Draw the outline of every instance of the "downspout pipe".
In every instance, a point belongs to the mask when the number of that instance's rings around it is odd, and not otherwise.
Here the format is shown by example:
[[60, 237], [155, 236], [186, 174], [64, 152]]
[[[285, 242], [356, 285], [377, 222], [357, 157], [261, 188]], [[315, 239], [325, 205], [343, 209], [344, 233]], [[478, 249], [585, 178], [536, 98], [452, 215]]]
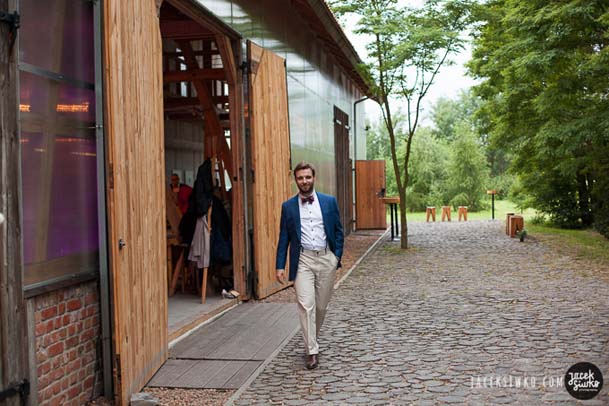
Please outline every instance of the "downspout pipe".
[[356, 231], [357, 218], [356, 203], [356, 178], [357, 174], [355, 170], [355, 166], [357, 159], [357, 111], [356, 109], [358, 104], [365, 101], [370, 99], [369, 95], [357, 100], [353, 104], [354, 130], [353, 129], [354, 139], [354, 156], [352, 169], [353, 177], [352, 175], [353, 181], [352, 189], [354, 192], [352, 196], [352, 202], [353, 206], [354, 220], [352, 227], [352, 231]]

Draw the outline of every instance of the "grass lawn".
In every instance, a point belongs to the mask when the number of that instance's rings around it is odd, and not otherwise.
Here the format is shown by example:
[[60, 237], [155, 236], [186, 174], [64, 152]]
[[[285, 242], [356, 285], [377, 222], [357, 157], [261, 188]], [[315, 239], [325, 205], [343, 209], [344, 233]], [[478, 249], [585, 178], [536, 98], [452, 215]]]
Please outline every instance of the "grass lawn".
[[[554, 247], [560, 252], [567, 254], [579, 259], [588, 259], [609, 266], [609, 240], [597, 232], [589, 229], [581, 230], [562, 229], [544, 225], [534, 225], [530, 222], [537, 213], [533, 208], [520, 212], [512, 202], [505, 200], [495, 202], [495, 219], [504, 221], [506, 212], [511, 212], [523, 215], [525, 220], [525, 228], [528, 232], [527, 236], [537, 239]], [[491, 211], [490, 206], [487, 210], [468, 213], [468, 220], [491, 220]], [[408, 212], [407, 216], [408, 222], [425, 222], [426, 212]], [[436, 207], [436, 221], [441, 221], [441, 207]], [[451, 213], [452, 221], [458, 221], [458, 214], [454, 209]], [[390, 225], [389, 211], [387, 212], [387, 221]]]
[[559, 251], [581, 259], [589, 259], [609, 265], [609, 240], [597, 232], [589, 229], [581, 230], [563, 229], [539, 225], [529, 224], [525, 224], [525, 228], [528, 232], [528, 236], [539, 239], [555, 247]]
[[[495, 219], [505, 220], [505, 213], [511, 212], [521, 214], [525, 217], [525, 222], [535, 217], [536, 211], [532, 209], [526, 209], [523, 214], [516, 208], [515, 204], [507, 200], [495, 200]], [[468, 212], [468, 220], [490, 220], [492, 216], [490, 204], [490, 197], [489, 199], [489, 208], [486, 210], [478, 212]], [[410, 213], [410, 212], [406, 214], [408, 222], [424, 222], [426, 218], [426, 212], [418, 212]], [[457, 211], [453, 209], [451, 212], [451, 221], [458, 221], [458, 215]], [[436, 207], [436, 221], [441, 221], [441, 207]], [[390, 223], [389, 214], [388, 214], [387, 218]]]

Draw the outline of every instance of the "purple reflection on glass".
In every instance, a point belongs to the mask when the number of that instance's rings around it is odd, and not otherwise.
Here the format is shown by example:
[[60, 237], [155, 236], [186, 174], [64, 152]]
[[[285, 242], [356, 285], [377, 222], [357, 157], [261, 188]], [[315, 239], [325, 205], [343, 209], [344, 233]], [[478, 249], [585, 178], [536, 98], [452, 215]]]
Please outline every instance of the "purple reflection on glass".
[[48, 258], [54, 258], [79, 253], [94, 251], [98, 249], [97, 194], [96, 169], [96, 148], [95, 139], [87, 139], [64, 136], [56, 136], [53, 164], [52, 189], [49, 225]]
[[20, 60], [56, 73], [61, 73], [68, 77], [94, 83], [94, 30], [93, 3], [89, 1], [77, 0], [21, 0]]

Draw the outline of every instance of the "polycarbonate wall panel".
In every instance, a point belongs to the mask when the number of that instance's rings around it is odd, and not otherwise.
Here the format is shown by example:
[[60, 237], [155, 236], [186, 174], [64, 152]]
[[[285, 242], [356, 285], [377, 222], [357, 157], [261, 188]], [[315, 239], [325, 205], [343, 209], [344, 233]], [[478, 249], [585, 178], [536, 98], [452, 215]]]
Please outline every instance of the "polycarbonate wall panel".
[[[311, 161], [318, 169], [316, 190], [334, 195], [336, 191], [336, 173], [334, 151], [334, 140], [333, 109], [335, 105], [348, 114], [351, 128], [354, 124], [353, 103], [360, 95], [348, 79], [333, 62], [306, 23], [291, 6], [291, 2], [283, 0], [197, 0], [204, 6], [246, 38], [270, 50], [286, 59], [290, 121], [292, 161], [294, 165], [301, 160]], [[358, 157], [365, 156], [364, 110], [358, 107]], [[351, 131], [350, 156], [354, 157], [355, 148], [352, 129]]]

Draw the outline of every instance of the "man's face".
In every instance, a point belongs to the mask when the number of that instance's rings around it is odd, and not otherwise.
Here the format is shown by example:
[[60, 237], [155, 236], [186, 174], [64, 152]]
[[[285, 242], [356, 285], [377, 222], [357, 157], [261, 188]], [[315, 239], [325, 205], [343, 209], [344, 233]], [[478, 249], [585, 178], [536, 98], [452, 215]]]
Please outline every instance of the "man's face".
[[314, 187], [315, 178], [313, 174], [311, 169], [307, 168], [308, 169], [302, 169], [296, 172], [295, 173], [295, 178], [296, 184], [300, 192], [305, 195], [311, 193]]
[[171, 182], [172, 186], [177, 187], [179, 185], [180, 179], [178, 176], [173, 175], [172, 177], [171, 175]]

